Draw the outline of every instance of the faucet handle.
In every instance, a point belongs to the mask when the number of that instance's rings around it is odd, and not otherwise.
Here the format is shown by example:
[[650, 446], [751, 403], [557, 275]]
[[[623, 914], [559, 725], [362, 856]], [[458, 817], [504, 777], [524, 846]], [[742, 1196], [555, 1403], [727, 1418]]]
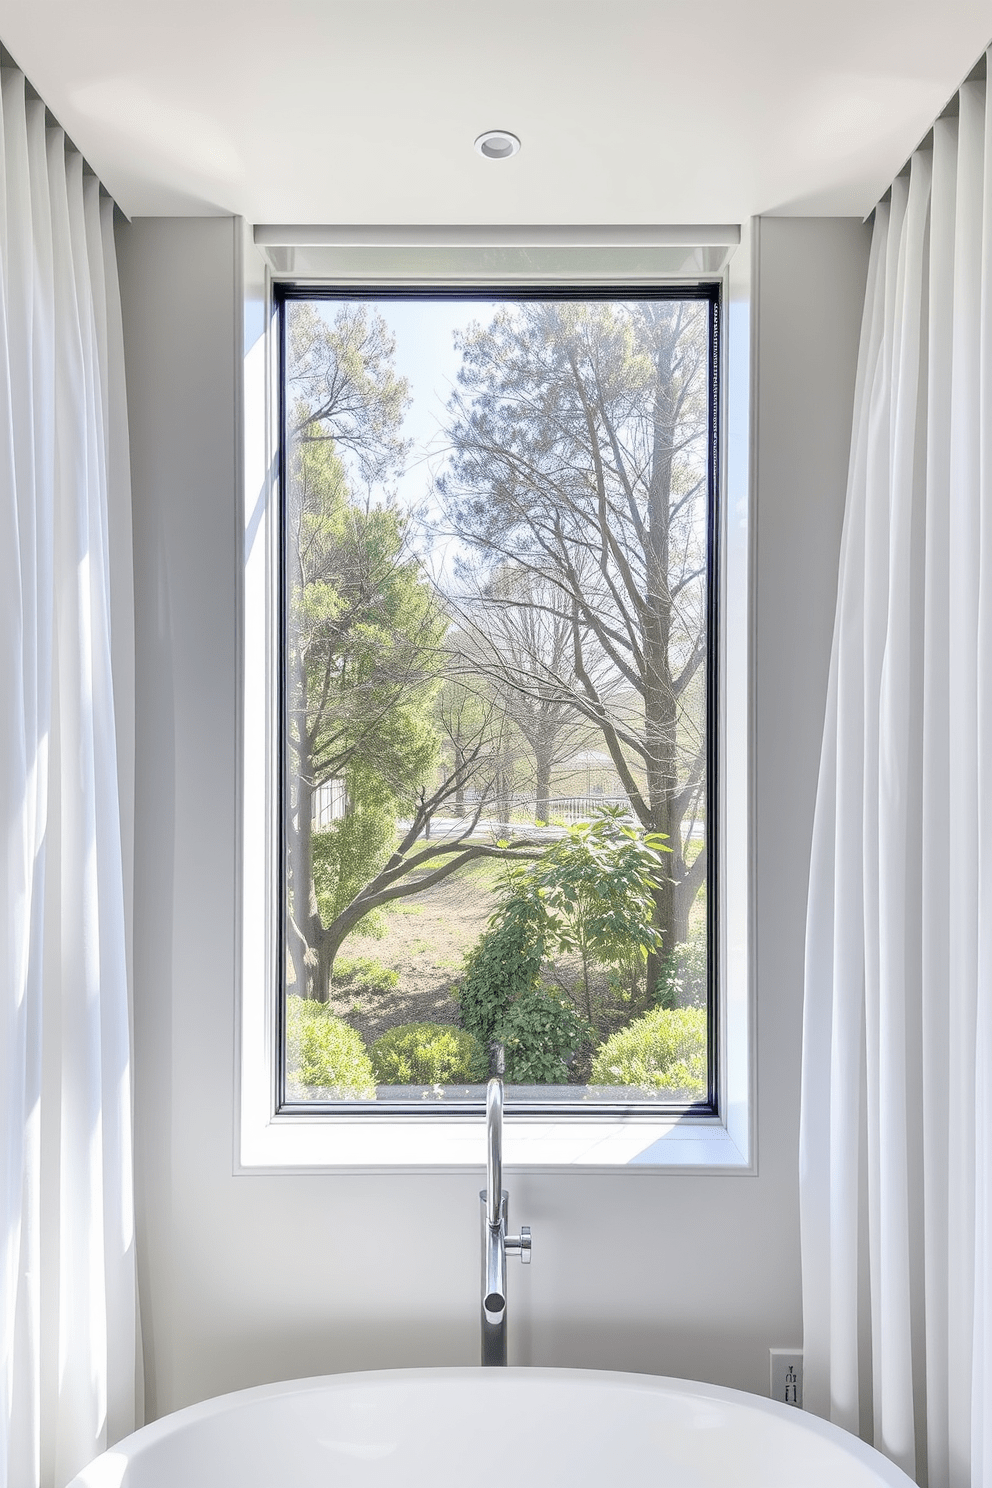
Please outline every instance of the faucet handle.
[[522, 1225], [518, 1236], [507, 1236], [505, 1242], [505, 1248], [508, 1254], [519, 1254], [520, 1259], [523, 1264], [529, 1264], [531, 1260], [532, 1242], [531, 1227]]

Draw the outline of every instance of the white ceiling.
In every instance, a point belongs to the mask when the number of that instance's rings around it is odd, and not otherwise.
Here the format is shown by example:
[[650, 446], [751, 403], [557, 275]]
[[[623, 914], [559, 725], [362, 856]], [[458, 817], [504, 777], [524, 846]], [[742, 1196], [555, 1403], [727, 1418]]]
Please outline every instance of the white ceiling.
[[[258, 223], [735, 223], [754, 213], [866, 214], [992, 37], [991, 0], [555, 0], [0, 0], [0, 37], [128, 215], [237, 212]], [[524, 148], [510, 161], [486, 161], [473, 152], [473, 137], [492, 127], [518, 132]]]

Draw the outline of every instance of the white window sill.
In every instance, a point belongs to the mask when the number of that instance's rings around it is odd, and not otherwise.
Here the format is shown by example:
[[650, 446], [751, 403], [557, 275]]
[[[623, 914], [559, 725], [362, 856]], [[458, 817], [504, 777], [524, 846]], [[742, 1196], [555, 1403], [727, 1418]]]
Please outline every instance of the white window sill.
[[[246, 1123], [243, 1129], [240, 1171], [308, 1171], [416, 1169], [483, 1170], [485, 1161], [485, 1122], [481, 1116], [458, 1118], [300, 1115], [276, 1116], [254, 1130]], [[570, 1120], [507, 1118], [504, 1128], [504, 1161], [507, 1168], [610, 1170], [633, 1167], [656, 1169], [705, 1169], [713, 1172], [750, 1171], [747, 1146], [736, 1141], [723, 1123], [712, 1118], [662, 1118], [639, 1116], [596, 1120], [587, 1116]]]

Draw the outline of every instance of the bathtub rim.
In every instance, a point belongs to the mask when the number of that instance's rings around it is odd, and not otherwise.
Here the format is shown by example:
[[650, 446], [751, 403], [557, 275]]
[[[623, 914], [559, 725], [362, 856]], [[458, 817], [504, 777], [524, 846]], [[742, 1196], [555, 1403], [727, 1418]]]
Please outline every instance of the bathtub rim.
[[916, 1488], [912, 1479], [880, 1451], [843, 1428], [801, 1408], [796, 1422], [797, 1408], [745, 1390], [678, 1377], [639, 1372], [550, 1366], [510, 1366], [495, 1371], [476, 1365], [453, 1366], [427, 1366], [351, 1371], [281, 1380], [226, 1392], [175, 1410], [135, 1430], [95, 1458], [70, 1480], [66, 1488], [99, 1488], [102, 1478], [90, 1479], [91, 1468], [114, 1453], [128, 1461], [188, 1426], [257, 1402], [336, 1387], [347, 1388], [361, 1383], [373, 1385], [419, 1380], [445, 1381], [479, 1377], [498, 1387], [502, 1381], [541, 1380], [658, 1390], [664, 1393], [715, 1400], [750, 1408], [800, 1427], [828, 1441], [874, 1471], [885, 1488]]

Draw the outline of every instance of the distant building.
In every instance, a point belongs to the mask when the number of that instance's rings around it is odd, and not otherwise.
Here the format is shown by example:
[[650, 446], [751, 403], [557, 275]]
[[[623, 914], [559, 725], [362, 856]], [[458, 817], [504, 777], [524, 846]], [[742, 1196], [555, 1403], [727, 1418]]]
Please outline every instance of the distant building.
[[345, 782], [343, 778], [338, 777], [329, 780], [316, 788], [312, 795], [312, 827], [318, 830], [326, 828], [344, 817], [346, 813], [347, 800]]

